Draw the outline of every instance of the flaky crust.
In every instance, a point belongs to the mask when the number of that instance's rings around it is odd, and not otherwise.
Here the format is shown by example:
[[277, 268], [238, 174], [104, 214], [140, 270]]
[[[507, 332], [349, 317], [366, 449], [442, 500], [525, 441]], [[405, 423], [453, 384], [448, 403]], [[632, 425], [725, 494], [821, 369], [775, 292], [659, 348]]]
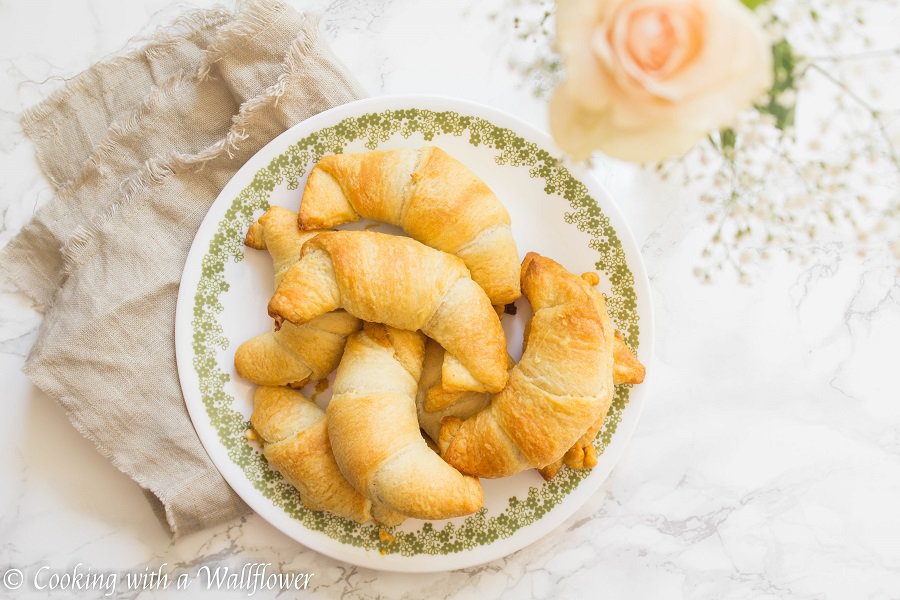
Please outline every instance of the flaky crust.
[[614, 370], [613, 375], [615, 384], [639, 384], [643, 382], [646, 371], [645, 367], [638, 359], [626, 342], [624, 336], [620, 331], [615, 331], [614, 354]]
[[[597, 457], [593, 442], [604, 422], [611, 404], [611, 398], [609, 403], [600, 406], [594, 421], [591, 425], [564, 455], [561, 459], [541, 469], [541, 474], [547, 479], [552, 478], [556, 473], [562, 464], [574, 469], [590, 469], [597, 465]], [[614, 385], [627, 384], [642, 384], [645, 374], [645, 368], [627, 345], [623, 334], [619, 331], [615, 331], [613, 343], [613, 381]], [[596, 288], [591, 290], [593, 295], [593, 299], [600, 313], [605, 316], [605, 322], [609, 322], [608, 316], [605, 306], [605, 299]]]
[[395, 329], [380, 324], [366, 323], [363, 330], [350, 337], [336, 376], [333, 396], [327, 409], [329, 435], [336, 462], [348, 481], [356, 490], [370, 498], [374, 507], [421, 519], [442, 519], [469, 514], [481, 507], [484, 498], [478, 479], [464, 476], [441, 459], [426, 443], [419, 430], [415, 400], [424, 354], [424, 337], [419, 333]]
[[[348, 335], [360, 328], [360, 320], [344, 311], [335, 311], [320, 316], [302, 325], [287, 323], [277, 331], [262, 334], [242, 344], [235, 353], [234, 362], [238, 375], [258, 385], [303, 387], [307, 382], [324, 378], [335, 369], [339, 361]], [[248, 230], [245, 243], [252, 248], [269, 251], [273, 261], [275, 284], [279, 283], [289, 267], [299, 260], [303, 243], [314, 237], [319, 232], [303, 232], [298, 229], [296, 212], [273, 205]]]
[[424, 147], [417, 150], [392, 150], [326, 156], [312, 169], [304, 191], [299, 212], [299, 222], [302, 229], [322, 229], [357, 220], [361, 217], [385, 222], [402, 228], [418, 241], [435, 248], [459, 256], [470, 270], [472, 279], [484, 289], [493, 304], [504, 305], [520, 297], [518, 252], [511, 233], [509, 216], [502, 204], [486, 184], [464, 165], [437, 147]]
[[442, 418], [450, 416], [465, 419], [486, 407], [490, 401], [492, 395], [473, 391], [461, 392], [448, 391], [442, 387], [442, 366], [444, 359], [444, 349], [433, 340], [427, 339], [422, 374], [419, 383], [416, 401], [419, 427], [437, 444]]
[[505, 337], [498, 317], [485, 293], [470, 277], [463, 262], [454, 256], [428, 247], [409, 238], [364, 231], [337, 231], [321, 233], [303, 245], [302, 259], [288, 270], [269, 303], [269, 314], [278, 320], [302, 324], [339, 307], [365, 321], [382, 323], [409, 331], [420, 330], [438, 342], [465, 367], [472, 380], [492, 392], [502, 389], [507, 379]]
[[[420, 426], [433, 440], [437, 440], [441, 419], [445, 416], [454, 416], [465, 419], [485, 407], [490, 401], [491, 395], [474, 391], [461, 392], [447, 389], [443, 384], [441, 371], [447, 368], [444, 352], [440, 345], [429, 339], [426, 344], [426, 351], [422, 377], [420, 381], [417, 399]], [[614, 364], [613, 379], [615, 385], [626, 384], [641, 384], [644, 378], [645, 368], [627, 345], [622, 332], [616, 331], [614, 346]], [[588, 436], [592, 441], [605, 417], [605, 414], [597, 418], [599, 422], [593, 432], [589, 429], [583, 437]], [[566, 463], [573, 468], [585, 468], [584, 460], [578, 467], [573, 459]], [[548, 470], [550, 478], [563, 463], [561, 459], [553, 470]], [[510, 369], [515, 365], [514, 359], [508, 357]], [[573, 456], [577, 449], [572, 447]]]
[[534, 310], [522, 359], [512, 370], [507, 386], [493, 397], [488, 407], [464, 421], [454, 417], [444, 418], [439, 436], [439, 446], [444, 459], [463, 472], [482, 477], [504, 477], [526, 469], [544, 467], [560, 459], [610, 405], [613, 393], [613, 356], [614, 330], [605, 309], [602, 296], [595, 293], [584, 280], [570, 273], [557, 263], [534, 253], [529, 253], [522, 264], [522, 287]]
[[[541, 469], [541, 475], [546, 479], [552, 478], [563, 464], [573, 469], [590, 469], [597, 465], [597, 457], [593, 442], [604, 422], [609, 410], [609, 405], [601, 407], [594, 422], [588, 429], [565, 454], [563, 458]], [[626, 384], [642, 384], [645, 374], [645, 368], [627, 345], [621, 332], [616, 331], [613, 347], [614, 360], [613, 375], [613, 381], [615, 385]]]
[[239, 376], [259, 385], [301, 387], [311, 381], [317, 381], [326, 377], [336, 368], [342, 354], [347, 337], [362, 326], [360, 320], [343, 311], [335, 311], [320, 316], [303, 325], [287, 323], [277, 331], [261, 334], [241, 344], [235, 352], [235, 368]]
[[269, 464], [297, 489], [304, 504], [312, 510], [325, 511], [362, 523], [369, 521], [372, 517], [370, 500], [354, 490], [342, 475], [334, 459], [328, 437], [325, 413], [298, 391], [282, 387], [259, 387], [255, 393], [251, 424], [260, 438], [264, 454]]
[[273, 262], [275, 286], [277, 286], [287, 269], [297, 261], [300, 257], [303, 244], [317, 235], [319, 231], [308, 231], [300, 230], [296, 224], [297, 213], [288, 209], [277, 206], [272, 206], [255, 222], [248, 229], [245, 239], [245, 245], [258, 250], [268, 250]]
[[[486, 407], [491, 399], [491, 395], [472, 391], [458, 392], [447, 390], [442, 386], [441, 373], [444, 351], [435, 341], [427, 340], [425, 358], [417, 399], [417, 407], [420, 426], [437, 444], [442, 418], [450, 416], [464, 420]], [[563, 464], [575, 469], [590, 469], [597, 465], [596, 451], [593, 447], [593, 441], [602, 426], [608, 411], [600, 407], [601, 412], [591, 426], [563, 457], [538, 470], [547, 481], [555, 476]], [[621, 332], [615, 331], [613, 380], [615, 385], [642, 383], [646, 369], [627, 345]], [[510, 367], [515, 365], [510, 358]]]

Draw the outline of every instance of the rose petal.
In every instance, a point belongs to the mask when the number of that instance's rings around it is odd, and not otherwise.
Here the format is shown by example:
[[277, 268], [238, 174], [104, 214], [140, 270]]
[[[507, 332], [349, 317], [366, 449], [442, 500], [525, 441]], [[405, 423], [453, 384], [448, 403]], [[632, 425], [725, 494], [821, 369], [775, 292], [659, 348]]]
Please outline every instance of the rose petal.
[[[736, 0], [559, 0], [557, 17], [560, 48], [566, 63], [567, 81], [554, 93], [550, 103], [550, 127], [561, 147], [579, 157], [587, 156], [592, 149], [600, 149], [611, 155], [632, 160], [658, 160], [684, 151], [709, 131], [727, 124], [737, 111], [747, 107], [772, 84], [771, 48], [753, 14]], [[653, 19], [657, 19], [668, 39], [654, 40]]]
[[[674, 101], [678, 100], [665, 85], [666, 81], [677, 75], [695, 60], [704, 47], [706, 28], [704, 15], [695, 4], [689, 3], [661, 6], [658, 0], [646, 0], [631, 3], [617, 15], [614, 44], [616, 53], [626, 74], [638, 85], [650, 93], [663, 99]], [[665, 40], [643, 39], [649, 33], [647, 24], [639, 25], [639, 23], [659, 21], [661, 35]], [[645, 55], [659, 54], [655, 58], [660, 64], [647, 66], [648, 59], [641, 59]]]
[[685, 129], [677, 125], [670, 128], [655, 128], [632, 130], [623, 130], [614, 126], [609, 117], [609, 113], [593, 111], [584, 107], [567, 92], [564, 83], [553, 92], [549, 103], [550, 129], [555, 140], [564, 151], [579, 160], [587, 158], [593, 150], [599, 150], [614, 158], [635, 161], [656, 161], [682, 154], [704, 137], [706, 131]]
[[548, 107], [549, 125], [552, 136], [561, 149], [578, 160], [587, 158], [596, 147], [595, 138], [590, 132], [599, 127], [598, 121], [604, 119], [604, 113], [585, 108], [569, 94], [566, 88], [568, 81], [557, 87], [551, 95]]
[[678, 127], [624, 131], [616, 128], [609, 119], [607, 114], [587, 110], [567, 93], [564, 86], [559, 86], [550, 98], [550, 129], [556, 141], [563, 150], [577, 160], [587, 158], [593, 150], [599, 150], [614, 158], [640, 162], [661, 160], [685, 152], [706, 135], [704, 130], [690, 130]]
[[611, 3], [598, 2], [594, 0], [558, 0], [556, 17], [558, 45], [576, 94], [584, 104], [598, 110], [605, 109], [609, 102], [611, 82], [608, 69], [598, 62], [589, 50], [595, 24], [605, 21], [605, 13]]
[[[770, 47], [751, 11], [735, 0], [694, 0], [695, 4], [706, 15], [703, 47], [692, 62], [676, 76], [653, 82], [653, 92], [679, 103], [686, 103], [729, 88], [742, 88], [747, 91], [737, 95], [745, 97], [744, 104], [749, 103], [770, 85], [772, 76]], [[733, 114], [734, 106], [725, 106], [724, 110]], [[710, 119], [716, 122], [720, 117]]]

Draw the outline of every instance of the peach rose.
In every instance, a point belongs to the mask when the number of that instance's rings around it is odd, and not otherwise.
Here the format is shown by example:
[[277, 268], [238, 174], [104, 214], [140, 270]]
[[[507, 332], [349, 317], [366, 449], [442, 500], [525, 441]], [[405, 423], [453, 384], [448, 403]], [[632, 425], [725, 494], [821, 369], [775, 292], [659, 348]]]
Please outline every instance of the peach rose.
[[566, 79], [554, 92], [549, 105], [551, 131], [562, 149], [581, 159], [596, 149], [618, 158], [639, 161], [659, 160], [685, 152], [710, 131], [727, 124], [737, 112], [746, 108], [772, 85], [771, 47], [752, 12], [736, 0], [557, 0], [557, 39], [566, 69]]

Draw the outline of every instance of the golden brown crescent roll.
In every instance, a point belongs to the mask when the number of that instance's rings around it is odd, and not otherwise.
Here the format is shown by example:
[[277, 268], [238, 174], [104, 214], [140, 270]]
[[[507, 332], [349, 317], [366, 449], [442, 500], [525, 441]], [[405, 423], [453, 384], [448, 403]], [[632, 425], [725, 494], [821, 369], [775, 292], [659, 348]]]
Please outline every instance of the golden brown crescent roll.
[[[444, 356], [444, 352], [440, 345], [428, 338], [426, 345], [422, 376], [420, 380], [417, 398], [417, 407], [420, 426], [433, 440], [437, 441], [441, 422], [444, 416], [453, 416], [464, 420], [489, 404], [492, 395], [473, 391], [459, 392], [447, 390], [442, 386], [441, 375], [441, 367]], [[643, 380], [645, 369], [627, 345], [621, 332], [616, 331], [615, 336], [613, 381], [615, 385], [624, 384], [640, 384]], [[606, 412], [598, 420], [566, 454], [564, 458], [568, 458], [572, 452], [573, 459], [564, 463], [573, 468], [590, 468], [594, 466], [584, 462], [576, 463], [574, 457], [579, 449], [583, 455], [586, 451], [583, 444], [590, 444], [602, 425]], [[549, 471], [548, 479], [552, 477], [563, 463], [563, 458], [555, 463], [555, 470]], [[515, 365], [513, 358], [509, 357], [510, 369]]]
[[443, 458], [464, 473], [485, 477], [503, 477], [531, 468], [542, 468], [560, 459], [608, 408], [613, 394], [613, 364], [614, 330], [606, 312], [602, 295], [595, 294], [587, 282], [567, 271], [557, 262], [530, 252], [522, 263], [522, 287], [535, 312], [529, 326], [522, 359], [511, 371], [508, 385], [493, 397], [489, 406], [466, 420], [450, 417], [443, 420], [439, 436], [439, 445]]
[[493, 304], [504, 305], [520, 297], [518, 252], [510, 230], [510, 217], [502, 204], [486, 184], [464, 165], [437, 147], [424, 147], [417, 150], [405, 149], [328, 156], [319, 161], [310, 173], [300, 205], [299, 222], [302, 229], [324, 229], [363, 218], [373, 219], [401, 227], [415, 239], [434, 248], [459, 256], [469, 268], [473, 280], [483, 287]]
[[275, 318], [301, 324], [339, 307], [365, 321], [382, 323], [409, 331], [420, 330], [440, 343], [463, 368], [462, 384], [444, 372], [445, 381], [455, 389], [466, 389], [466, 380], [490, 391], [499, 391], [506, 384], [506, 341], [499, 319], [484, 291], [469, 276], [468, 270], [459, 258], [431, 248], [409, 238], [365, 231], [322, 232], [304, 245], [301, 260], [289, 268], [269, 303], [269, 314]]
[[420, 432], [416, 412], [416, 394], [423, 363], [424, 338], [420, 333], [395, 329], [381, 324], [366, 323], [361, 331], [350, 336], [335, 379], [333, 395], [327, 410], [329, 435], [335, 459], [342, 473], [354, 488], [371, 499], [374, 507], [380, 507], [419, 519], [441, 519], [470, 514], [482, 506], [483, 494], [478, 479], [464, 476], [441, 459], [427, 444]]
[[[303, 325], [286, 324], [277, 331], [265, 333], [243, 343], [235, 353], [235, 369], [240, 376], [259, 385], [287, 385], [300, 388], [309, 381], [322, 379], [335, 369], [340, 359], [348, 335], [361, 327], [360, 321], [344, 311], [335, 311], [320, 316]], [[272, 257], [277, 287], [287, 269], [299, 260], [303, 243], [315, 236], [318, 232], [303, 232], [298, 229], [295, 212], [273, 205], [248, 230], [245, 243], [255, 249], [267, 249]]]
[[325, 510], [361, 523], [371, 519], [371, 503], [367, 498], [355, 491], [342, 475], [334, 459], [329, 442], [325, 414], [317, 405], [309, 400], [298, 391], [280, 387], [259, 387], [255, 393], [251, 424], [261, 440], [264, 455], [270, 465], [298, 490], [301, 500], [310, 509], [320, 511]]
[[[604, 422], [610, 405], [602, 406], [594, 422], [575, 444], [568, 450], [562, 458], [540, 469], [540, 474], [547, 480], [553, 478], [563, 464], [574, 469], [590, 469], [597, 465], [597, 457], [593, 442]], [[624, 335], [619, 331], [615, 331], [615, 338], [613, 348], [614, 363], [613, 370], [613, 381], [615, 385], [626, 384], [642, 384], [645, 374], [645, 368], [625, 342]], [[600, 293], [595, 289], [593, 293], [598, 304], [605, 312], [605, 301]]]

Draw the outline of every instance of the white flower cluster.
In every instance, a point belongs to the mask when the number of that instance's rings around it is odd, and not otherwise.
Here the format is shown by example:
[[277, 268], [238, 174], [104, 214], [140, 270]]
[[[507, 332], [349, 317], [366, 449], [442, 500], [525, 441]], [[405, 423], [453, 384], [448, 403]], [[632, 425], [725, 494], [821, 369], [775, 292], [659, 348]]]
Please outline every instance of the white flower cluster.
[[[776, 83], [768, 103], [740, 114], [733, 126], [716, 133], [682, 157], [657, 164], [651, 172], [680, 185], [706, 207], [709, 239], [694, 273], [703, 280], [713, 280], [719, 273], [731, 271], [747, 281], [765, 260], [780, 253], [802, 262], [827, 249], [879, 255], [900, 265], [900, 47], [893, 28], [880, 25], [900, 21], [900, 4], [893, 0], [771, 0], [755, 9], [774, 45], [783, 42], [775, 61]], [[546, 96], [560, 78], [559, 62], [553, 51], [552, 1], [546, 0], [510, 0], [522, 46], [526, 50], [511, 64], [540, 96]]]

